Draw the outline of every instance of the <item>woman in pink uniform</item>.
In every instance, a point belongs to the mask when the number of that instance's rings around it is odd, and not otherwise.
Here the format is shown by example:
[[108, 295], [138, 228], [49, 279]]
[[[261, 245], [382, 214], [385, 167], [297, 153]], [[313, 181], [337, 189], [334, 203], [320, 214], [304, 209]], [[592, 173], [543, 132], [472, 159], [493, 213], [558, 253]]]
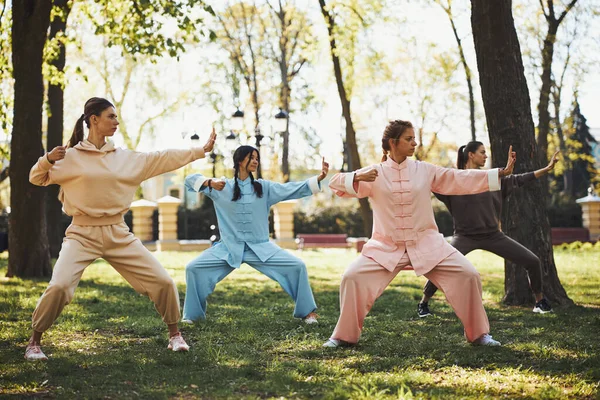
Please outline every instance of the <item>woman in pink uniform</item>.
[[396, 120], [389, 123], [384, 132], [382, 142], [384, 156], [381, 163], [348, 173], [339, 173], [332, 177], [329, 186], [340, 197], [369, 198], [373, 209], [373, 231], [371, 239], [364, 246], [361, 254], [344, 272], [340, 288], [340, 317], [332, 335], [323, 346], [330, 347], [357, 343], [361, 335], [364, 319], [376, 300], [396, 275], [406, 266], [412, 265], [417, 275], [424, 275], [437, 286], [442, 288], [450, 304], [463, 324], [467, 340], [474, 344], [497, 346], [501, 344], [489, 335], [489, 323], [482, 301], [482, 287], [479, 274], [470, 262], [454, 248], [448, 244], [438, 230], [431, 205], [431, 191], [446, 194], [471, 194], [500, 189], [499, 178], [508, 174], [512, 169], [514, 161], [510, 156], [505, 170], [494, 169], [489, 171], [448, 169], [409, 159], [413, 154], [417, 145], [412, 124], [406, 121]]

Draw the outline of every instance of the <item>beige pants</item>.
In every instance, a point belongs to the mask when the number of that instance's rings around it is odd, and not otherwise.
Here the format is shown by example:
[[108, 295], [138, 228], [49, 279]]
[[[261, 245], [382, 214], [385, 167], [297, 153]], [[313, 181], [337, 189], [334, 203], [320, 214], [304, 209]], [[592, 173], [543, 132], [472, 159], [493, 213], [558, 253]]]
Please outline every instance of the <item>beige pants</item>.
[[85, 268], [98, 258], [103, 258], [115, 268], [132, 286], [137, 292], [149, 296], [165, 323], [170, 324], [177, 323], [180, 317], [179, 296], [175, 283], [158, 261], [130, 231], [125, 222], [112, 225], [93, 226], [69, 225], [58, 259], [55, 265], [50, 283], [38, 302], [32, 318], [32, 329], [38, 332], [44, 332], [54, 323], [66, 305], [70, 303]]
[[[345, 341], [351, 343], [357, 343], [360, 337], [364, 320], [376, 300], [397, 274], [411, 262], [406, 253], [393, 271], [389, 271], [373, 260], [361, 255], [344, 272], [340, 288], [340, 317], [331, 338]], [[463, 324], [467, 340], [471, 342], [489, 332], [489, 322], [482, 301], [482, 286], [479, 274], [470, 262], [458, 251], [449, 256], [425, 275], [430, 280], [443, 290], [448, 301]]]

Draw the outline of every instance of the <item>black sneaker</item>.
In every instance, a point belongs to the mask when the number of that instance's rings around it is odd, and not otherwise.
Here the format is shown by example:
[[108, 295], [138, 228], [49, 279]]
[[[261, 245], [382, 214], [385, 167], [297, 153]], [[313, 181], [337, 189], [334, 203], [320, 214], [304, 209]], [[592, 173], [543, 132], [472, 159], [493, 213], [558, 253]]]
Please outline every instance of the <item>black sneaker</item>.
[[419, 303], [418, 304], [418, 314], [420, 318], [423, 318], [432, 315], [428, 307], [428, 303], [426, 302], [421, 302]]
[[553, 312], [551, 305], [549, 303], [546, 298], [541, 298], [543, 299], [538, 302], [537, 301], [533, 310], [534, 313], [538, 313], [542, 314], [546, 313]]

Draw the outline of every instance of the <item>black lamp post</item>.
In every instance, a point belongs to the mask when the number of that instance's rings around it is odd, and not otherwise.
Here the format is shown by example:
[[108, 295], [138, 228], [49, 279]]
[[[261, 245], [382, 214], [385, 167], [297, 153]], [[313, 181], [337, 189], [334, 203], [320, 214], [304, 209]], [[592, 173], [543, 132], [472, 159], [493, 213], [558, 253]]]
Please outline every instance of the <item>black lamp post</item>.
[[285, 132], [287, 129], [287, 122], [289, 115], [288, 113], [281, 108], [279, 108], [279, 112], [275, 114], [274, 119], [274, 125], [273, 127], [276, 132]]
[[[183, 192], [184, 214], [184, 236], [187, 241], [188, 237], [188, 219], [187, 210], [188, 212], [187, 192], [185, 186], [185, 177], [187, 176], [188, 164], [184, 168], [184, 179]], [[199, 140], [199, 137], [195, 132], [190, 138], [192, 145], [192, 147], [196, 147]]]

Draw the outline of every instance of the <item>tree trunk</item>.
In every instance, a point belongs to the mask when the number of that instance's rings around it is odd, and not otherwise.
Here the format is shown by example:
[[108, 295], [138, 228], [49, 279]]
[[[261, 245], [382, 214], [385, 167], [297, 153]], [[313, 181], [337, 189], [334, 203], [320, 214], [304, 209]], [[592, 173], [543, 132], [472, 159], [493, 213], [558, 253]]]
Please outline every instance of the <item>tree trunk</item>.
[[[64, 128], [64, 94], [63, 85], [59, 84], [49, 84], [48, 89], [48, 106], [49, 110], [47, 140], [46, 151], [51, 151], [54, 147], [62, 145]], [[46, 219], [47, 221], [47, 231], [50, 253], [51, 258], [57, 258], [59, 253], [64, 235], [61, 225], [62, 209], [62, 204], [58, 199], [59, 189], [59, 185], [51, 185], [47, 187]], [[54, 16], [50, 26], [50, 40], [54, 39], [57, 34], [61, 34], [65, 32], [67, 20], [70, 10], [69, 4], [67, 0], [55, 0], [54, 4], [62, 10], [63, 14]], [[65, 47], [62, 41], [59, 47], [57, 57], [50, 62], [56, 68], [58, 72], [62, 74], [64, 70], [66, 57]]]
[[[361, 163], [356, 140], [356, 134], [352, 123], [350, 100], [347, 96], [343, 81], [340, 59], [339, 59], [337, 46], [334, 35], [335, 20], [328, 10], [324, 0], [319, 0], [321, 10], [326, 22], [329, 36], [330, 50], [334, 68], [334, 73], [341, 103], [343, 116], [345, 120], [346, 130], [346, 148], [348, 152], [348, 170], [353, 171], [361, 168]], [[363, 198], [359, 200], [362, 219], [363, 219], [363, 232], [366, 237], [370, 237], [372, 232], [372, 212], [367, 198]]]
[[42, 110], [44, 91], [42, 72], [43, 49], [47, 38], [52, 1], [21, 0], [13, 2], [12, 51], [14, 81], [14, 111], [11, 150], [10, 180], [11, 186], [11, 211], [9, 219], [9, 259], [7, 276], [32, 277], [50, 276], [51, 272], [45, 217], [45, 189], [28, 183], [29, 171], [43, 153], [42, 138]]
[[539, 120], [538, 127], [538, 136], [537, 141], [539, 149], [539, 156], [545, 164], [547, 161], [548, 136], [550, 129], [550, 121], [551, 119], [549, 111], [550, 94], [552, 86], [552, 67], [554, 48], [556, 41], [556, 36], [560, 25], [570, 10], [574, 7], [578, 0], [571, 0], [565, 7], [563, 11], [557, 18], [554, 8], [554, 0], [547, 0], [547, 10], [544, 6], [544, 2], [540, 0], [540, 4], [546, 20], [548, 24], [548, 29], [544, 41], [542, 51], [542, 70], [540, 96], [538, 107]]
[[[530, 106], [530, 99], [525, 77], [520, 48], [514, 24], [511, 7], [511, 0], [471, 0], [472, 8], [471, 20], [484, 106], [489, 132], [493, 160], [495, 165], [503, 165], [510, 144], [517, 153], [519, 172], [535, 170], [541, 167], [539, 152], [535, 142], [534, 126]], [[540, 257], [543, 273], [544, 293], [554, 304], [568, 304], [572, 303], [559, 281], [553, 256], [550, 233], [550, 229], [546, 208], [539, 205], [546, 203], [548, 195], [539, 181], [520, 189], [510, 196], [505, 203], [502, 219], [502, 228], [505, 233], [531, 250]], [[507, 261], [505, 261], [505, 296], [503, 300], [506, 304], [516, 305], [531, 304], [532, 296], [524, 269]]]
[[470, 118], [471, 126], [471, 140], [476, 141], [475, 109], [475, 105], [474, 92], [472, 82], [472, 75], [471, 70], [467, 62], [461, 40], [458, 33], [453, 17], [450, 5], [452, 3], [448, 3], [448, 8], [443, 7], [447, 14], [449, 18], [453, 32], [459, 51], [459, 56], [465, 72], [465, 76], [467, 83], [469, 95]]
[[558, 23], [549, 21], [548, 31], [544, 41], [542, 52], [542, 68], [540, 96], [538, 107], [539, 120], [538, 127], [538, 136], [537, 140], [539, 151], [539, 155], [544, 163], [547, 159], [548, 137], [551, 117], [549, 111], [549, 103], [552, 84], [552, 62], [557, 30], [558, 30]]
[[279, 41], [279, 46], [280, 54], [279, 63], [281, 78], [280, 95], [280, 101], [282, 109], [288, 114], [288, 118], [286, 120], [286, 128], [282, 135], [283, 142], [282, 151], [281, 171], [283, 176], [284, 182], [290, 182], [289, 153], [289, 126], [290, 98], [291, 90], [289, 80], [288, 53], [287, 55], [288, 38], [286, 32], [286, 13], [280, 1], [279, 3], [279, 10], [276, 12], [282, 29]]

